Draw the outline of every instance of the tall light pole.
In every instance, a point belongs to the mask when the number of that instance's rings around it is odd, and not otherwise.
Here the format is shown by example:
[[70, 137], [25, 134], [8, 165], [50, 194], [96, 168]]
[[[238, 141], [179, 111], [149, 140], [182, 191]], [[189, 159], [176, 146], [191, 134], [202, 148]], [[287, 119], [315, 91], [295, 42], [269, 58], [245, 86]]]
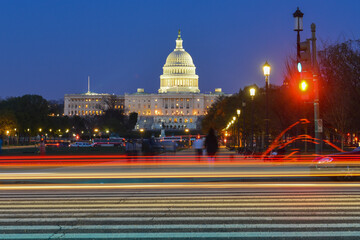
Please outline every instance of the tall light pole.
[[236, 129], [235, 125], [236, 117], [234, 116], [232, 120], [233, 130], [233, 137], [234, 149], [236, 146]]
[[237, 114], [237, 126], [238, 132], [237, 136], [238, 148], [240, 148], [240, 144], [241, 146], [240, 141], [240, 118], [241, 110], [239, 109], [238, 108], [236, 112]]
[[264, 65], [263, 66], [263, 70], [265, 78], [265, 85], [266, 103], [266, 120], [265, 118], [266, 123], [265, 140], [265, 145], [266, 149], [268, 148], [269, 140], [269, 109], [268, 111], [269, 105], [269, 95], [268, 91], [269, 85], [269, 77], [271, 68], [267, 61], [266, 61]]
[[190, 135], [190, 131], [187, 127], [185, 130], [185, 131], [188, 135], [188, 141], [189, 149], [191, 146], [191, 142]]
[[254, 131], [254, 106], [253, 102], [256, 90], [255, 88], [250, 88], [250, 92], [251, 100], [252, 104], [251, 102], [251, 123], [252, 127], [251, 132], [251, 147], [253, 151], [253, 147]]
[[301, 58], [300, 53], [300, 31], [303, 31], [303, 15], [304, 15], [299, 9], [299, 7], [297, 7], [297, 10], [293, 13], [294, 21], [295, 19], [294, 31], [298, 32], [297, 33], [297, 64], [299, 63]]
[[[301, 69], [301, 65], [300, 60], [301, 62], [300, 45], [300, 32], [303, 31], [303, 15], [304, 15], [299, 9], [299, 7], [297, 7], [297, 10], [293, 13], [294, 21], [295, 19], [294, 29], [297, 33], [297, 55], [296, 62], [298, 69], [300, 68]], [[300, 135], [299, 134], [299, 128], [300, 127], [296, 126], [296, 136]], [[300, 73], [302, 71], [300, 70], [299, 69]], [[295, 145], [296, 147], [296, 143], [295, 141]]]

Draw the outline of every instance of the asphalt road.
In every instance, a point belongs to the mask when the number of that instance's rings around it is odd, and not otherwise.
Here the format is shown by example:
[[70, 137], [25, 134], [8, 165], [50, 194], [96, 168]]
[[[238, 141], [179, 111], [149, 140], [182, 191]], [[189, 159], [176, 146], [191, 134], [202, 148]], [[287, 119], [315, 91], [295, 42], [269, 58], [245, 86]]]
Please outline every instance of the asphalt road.
[[360, 234], [360, 193], [359, 188], [348, 189], [345, 191], [338, 188], [309, 187], [280, 189], [275, 186], [272, 188], [247, 190], [238, 188], [225, 188], [211, 189], [198, 187], [197, 189], [129, 189], [125, 190], [111, 189], [85, 190], [1, 191], [0, 198], [0, 239], [357, 239]]

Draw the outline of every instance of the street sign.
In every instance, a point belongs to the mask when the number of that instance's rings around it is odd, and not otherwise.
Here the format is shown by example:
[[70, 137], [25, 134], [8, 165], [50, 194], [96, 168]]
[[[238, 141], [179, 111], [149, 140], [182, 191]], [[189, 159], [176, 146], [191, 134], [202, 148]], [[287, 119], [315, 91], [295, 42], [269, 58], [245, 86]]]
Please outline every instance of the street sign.
[[321, 133], [323, 132], [323, 124], [322, 119], [318, 119], [317, 121], [316, 119], [316, 126], [315, 131]]

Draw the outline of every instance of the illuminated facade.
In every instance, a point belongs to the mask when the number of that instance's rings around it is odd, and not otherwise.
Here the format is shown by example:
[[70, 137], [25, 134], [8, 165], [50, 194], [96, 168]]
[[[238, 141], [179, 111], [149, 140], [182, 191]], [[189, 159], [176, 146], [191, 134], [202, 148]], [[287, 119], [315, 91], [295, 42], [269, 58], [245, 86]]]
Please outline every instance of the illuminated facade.
[[65, 94], [64, 101], [64, 115], [69, 116], [75, 116], [73, 115], [82, 116], [87, 116], [102, 115], [110, 106], [115, 109], [124, 109], [124, 97], [115, 95], [107, 94], [103, 94], [93, 93], [89, 91], [89, 92], [82, 94]]
[[[183, 41], [179, 32], [178, 37], [176, 40], [176, 48], [169, 54], [163, 67], [163, 73], [160, 77], [160, 87], [157, 93], [145, 93], [143, 88], [138, 88], [137, 93], [115, 96], [118, 100], [118, 108], [123, 109], [128, 115], [132, 112], [138, 113], [138, 121], [135, 128], [139, 129], [143, 128], [147, 130], [163, 129], [184, 130], [185, 128], [194, 129], [199, 129], [201, 117], [205, 115], [218, 96], [223, 95], [221, 88], [216, 88], [214, 93], [200, 93], [198, 85], [199, 76], [196, 73], [196, 68], [190, 55], [183, 49]], [[91, 115], [97, 114], [102, 114], [107, 108], [106, 99], [111, 95], [107, 94], [93, 94], [89, 89], [88, 93], [82, 94], [65, 94], [65, 115], [78, 115], [82, 116], [86, 115], [86, 106], [90, 107]]]

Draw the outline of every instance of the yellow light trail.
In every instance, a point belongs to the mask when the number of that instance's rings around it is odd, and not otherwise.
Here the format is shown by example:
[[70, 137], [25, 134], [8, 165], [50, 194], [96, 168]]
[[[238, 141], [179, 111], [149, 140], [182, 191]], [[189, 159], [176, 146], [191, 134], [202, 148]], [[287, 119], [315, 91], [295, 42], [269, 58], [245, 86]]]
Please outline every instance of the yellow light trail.
[[353, 182], [349, 183], [339, 182], [325, 182], [327, 183], [320, 182], [300, 183], [296, 182], [278, 183], [270, 182], [242, 183], [232, 182], [210, 183], [200, 183], [163, 183], [135, 184], [130, 184], [132, 183], [124, 184], [16, 184], [18, 185], [10, 184], [5, 184], [0, 186], [0, 190], [65, 190], [108, 189], [178, 189], [193, 189], [204, 188], [213, 189], [236, 188], [252, 188], [250, 189], [259, 188], [317, 188], [332, 188], [336, 187], [347, 188], [360, 188], [360, 182]]

